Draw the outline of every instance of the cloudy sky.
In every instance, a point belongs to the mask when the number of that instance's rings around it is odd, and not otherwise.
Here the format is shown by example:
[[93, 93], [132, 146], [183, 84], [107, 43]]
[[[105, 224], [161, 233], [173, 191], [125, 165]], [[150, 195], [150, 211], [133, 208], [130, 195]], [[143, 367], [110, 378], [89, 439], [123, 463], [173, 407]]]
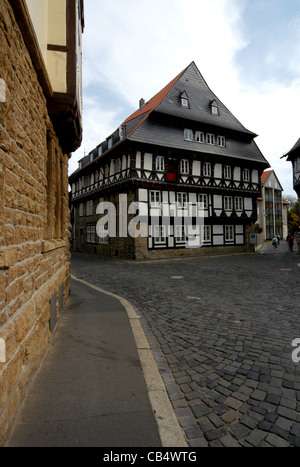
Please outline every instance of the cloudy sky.
[[79, 159], [108, 137], [138, 106], [140, 98], [148, 100], [159, 91], [187, 66], [194, 61], [211, 89], [245, 127], [259, 135], [256, 142], [276, 173], [286, 194], [295, 195], [292, 184], [292, 167], [281, 156], [291, 149], [300, 136], [300, 0], [94, 0], [85, 0], [85, 32], [83, 38], [83, 117], [84, 134], [82, 147], [73, 154], [70, 164], [70, 173], [77, 169]]

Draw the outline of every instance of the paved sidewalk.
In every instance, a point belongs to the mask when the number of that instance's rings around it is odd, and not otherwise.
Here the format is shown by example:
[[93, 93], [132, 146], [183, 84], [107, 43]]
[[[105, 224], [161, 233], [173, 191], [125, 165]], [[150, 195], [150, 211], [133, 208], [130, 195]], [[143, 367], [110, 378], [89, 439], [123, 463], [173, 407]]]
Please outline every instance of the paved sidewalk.
[[148, 391], [142, 370], [136, 345], [126, 310], [118, 299], [90, 287], [82, 282], [73, 279], [71, 287], [71, 297], [67, 308], [59, 321], [51, 348], [43, 362], [39, 372], [30, 386], [25, 400], [7, 445], [10, 447], [161, 447], [161, 441], [158, 427], [149, 399]]

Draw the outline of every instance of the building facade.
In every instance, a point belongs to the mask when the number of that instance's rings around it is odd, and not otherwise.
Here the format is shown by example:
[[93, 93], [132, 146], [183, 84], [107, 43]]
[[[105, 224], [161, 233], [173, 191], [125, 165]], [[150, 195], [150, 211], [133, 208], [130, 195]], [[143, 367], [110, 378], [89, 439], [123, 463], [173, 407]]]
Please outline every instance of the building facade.
[[281, 239], [286, 239], [288, 232], [288, 224], [287, 217], [288, 205], [283, 198], [283, 189], [277, 176], [273, 170], [268, 170], [263, 173], [261, 178], [262, 188], [262, 195], [258, 200], [258, 221], [262, 229], [262, 233], [259, 238], [259, 243], [263, 243], [263, 241], [270, 240], [279, 235]]
[[[293, 170], [293, 185], [294, 189], [297, 194], [298, 197], [299, 215], [300, 218], [300, 139], [299, 139], [290, 151], [284, 156], [282, 157], [286, 157], [288, 161], [292, 162]], [[295, 240], [297, 243], [299, 254], [300, 252], [300, 226], [299, 224], [299, 229], [297, 233], [295, 235]]]
[[80, 147], [82, 135], [81, 116], [81, 36], [84, 24], [83, 0], [1, 0], [0, 5], [0, 217], [0, 445], [4, 444], [29, 381], [37, 370], [51, 340], [57, 321], [69, 294], [70, 273], [69, 228], [68, 162], [71, 152]]
[[89, 251], [108, 256], [138, 259], [200, 254], [212, 251], [242, 251], [250, 247], [249, 243], [251, 226], [257, 219], [257, 199], [261, 192], [261, 174], [269, 165], [254, 141], [256, 135], [245, 128], [210, 90], [194, 62], [193, 62], [148, 102], [141, 99], [139, 109], [124, 121], [116, 131], [79, 162], [79, 169], [70, 176], [71, 196], [73, 250], [78, 251]]
[[300, 138], [295, 145], [293, 147], [284, 157], [287, 157], [287, 161], [291, 161], [293, 168], [293, 184], [295, 192], [297, 193], [298, 199], [300, 199]]

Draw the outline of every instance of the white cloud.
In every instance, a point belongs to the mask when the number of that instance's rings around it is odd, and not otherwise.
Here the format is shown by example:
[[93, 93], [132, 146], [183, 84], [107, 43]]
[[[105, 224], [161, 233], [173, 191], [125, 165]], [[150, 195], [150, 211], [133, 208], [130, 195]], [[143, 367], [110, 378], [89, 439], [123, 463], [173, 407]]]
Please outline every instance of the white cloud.
[[[218, 89], [223, 91], [224, 87], [236, 88], [237, 74], [231, 64], [235, 51], [244, 45], [239, 29], [243, 1], [231, 0], [167, 0], [129, 0], [125, 2], [121, 0], [86, 0], [85, 5], [86, 27], [83, 39], [84, 45], [83, 67], [84, 87], [84, 137], [82, 147], [73, 155], [70, 167], [72, 171], [85, 151], [89, 152], [95, 146], [105, 139], [128, 115], [136, 109], [140, 98], [149, 99], [170, 81], [192, 61], [196, 63], [211, 87], [219, 83]], [[118, 109], [113, 103], [118, 100]], [[220, 80], [220, 69], [224, 78]], [[105, 93], [108, 99], [103, 103]]]
[[274, 81], [265, 82], [259, 87], [255, 88], [246, 86], [242, 88], [237, 101], [233, 96], [231, 103], [231, 110], [242, 122], [245, 126], [259, 135], [256, 139], [256, 141], [263, 154], [275, 171], [287, 195], [288, 194], [293, 194], [293, 186], [292, 165], [280, 157], [289, 151], [299, 138], [300, 134], [299, 126], [300, 90], [300, 79], [296, 79], [291, 83], [282, 83]]
[[[70, 171], [76, 170], [79, 159], [112, 133], [127, 116], [136, 109], [140, 98], [149, 99], [170, 81], [193, 60], [211, 89], [246, 127], [260, 135], [257, 142], [264, 155], [273, 167], [287, 191], [292, 192], [291, 164], [279, 159], [281, 155], [289, 150], [299, 137], [297, 109], [299, 105], [300, 81], [295, 79], [291, 84], [277, 80], [256, 83], [256, 87], [251, 87], [240, 73], [235, 54], [244, 52], [252, 37], [244, 35], [244, 24], [247, 20], [244, 10], [248, 0], [129, 0], [125, 2], [121, 0], [85, 0], [86, 27], [84, 37], [84, 73], [84, 137], [82, 146], [72, 157]], [[291, 68], [299, 53], [294, 49], [290, 62]]]

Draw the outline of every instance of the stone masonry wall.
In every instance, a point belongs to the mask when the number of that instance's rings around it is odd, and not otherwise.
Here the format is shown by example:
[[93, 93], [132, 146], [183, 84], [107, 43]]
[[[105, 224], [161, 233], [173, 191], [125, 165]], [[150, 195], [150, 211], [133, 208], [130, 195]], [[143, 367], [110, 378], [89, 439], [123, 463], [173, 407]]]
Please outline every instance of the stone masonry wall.
[[62, 307], [68, 296], [70, 279], [68, 184], [68, 155], [63, 155], [47, 112], [46, 100], [21, 33], [8, 0], [1, 0], [0, 5], [0, 209], [0, 446], [4, 444], [29, 381], [37, 370], [51, 340], [52, 333]]

